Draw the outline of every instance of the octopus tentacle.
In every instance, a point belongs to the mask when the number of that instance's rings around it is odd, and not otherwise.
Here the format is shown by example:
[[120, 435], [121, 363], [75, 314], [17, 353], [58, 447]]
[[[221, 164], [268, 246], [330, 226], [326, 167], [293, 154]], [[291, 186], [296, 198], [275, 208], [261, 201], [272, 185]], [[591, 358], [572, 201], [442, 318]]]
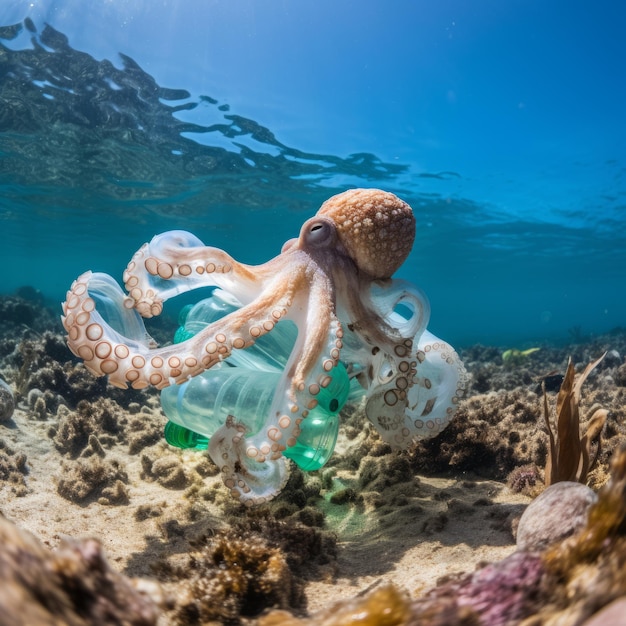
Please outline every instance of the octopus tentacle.
[[229, 416], [223, 426], [211, 437], [208, 450], [211, 458], [220, 469], [222, 480], [233, 496], [249, 507], [262, 504], [272, 499], [285, 487], [289, 474], [288, 467], [285, 458], [281, 456], [275, 460], [269, 461], [249, 458], [242, 454], [241, 448], [246, 429], [243, 425], [237, 423], [233, 416]]
[[[388, 345], [392, 348], [394, 344], [401, 343], [406, 339], [411, 339], [422, 334], [427, 325], [430, 317], [430, 304], [424, 293], [414, 285], [406, 281], [397, 279], [388, 280], [369, 284], [369, 288], [361, 290], [361, 298], [354, 298], [352, 293], [352, 299], [350, 303], [354, 329], [368, 339], [368, 343], [382, 347]], [[410, 316], [404, 319], [393, 312], [399, 307], [403, 307]]]
[[243, 302], [251, 301], [257, 291], [258, 276], [262, 275], [262, 270], [239, 263], [221, 249], [206, 246], [194, 235], [185, 231], [169, 231], [155, 237], [139, 249], [132, 258], [123, 274], [123, 280], [129, 295], [124, 301], [124, 307], [135, 308], [144, 318], [161, 314], [163, 302], [175, 295], [198, 287], [218, 286], [228, 291]]
[[452, 347], [425, 331], [416, 347], [410, 339], [395, 347], [393, 356], [388, 359], [381, 371], [387, 371], [389, 379], [370, 394], [365, 407], [366, 414], [383, 439], [396, 448], [406, 448], [413, 440], [436, 435], [449, 423], [465, 390], [467, 375], [460, 359]]
[[[293, 293], [291, 284], [273, 285], [271, 296], [260, 297], [237, 311], [213, 323], [193, 337], [179, 344], [154, 349], [145, 339], [147, 335], [140, 316], [133, 320], [134, 337], [124, 336], [107, 322], [96, 308], [95, 298], [99, 298], [98, 287], [102, 282], [107, 284], [106, 298], [112, 311], [120, 308], [125, 300], [125, 294], [108, 275], [87, 272], [74, 281], [63, 305], [63, 324], [68, 334], [68, 345], [74, 354], [83, 359], [87, 368], [97, 376], [108, 375], [111, 384], [124, 388], [130, 384], [135, 389], [153, 385], [161, 389], [173, 383], [183, 382], [228, 357], [233, 349], [241, 349], [251, 346], [257, 338], [272, 330], [277, 322], [286, 315], [293, 298]], [[143, 328], [144, 338], [139, 337]]]
[[[377, 284], [373, 282], [369, 291], [362, 291], [361, 298], [349, 299], [350, 314], [355, 321], [350, 327], [370, 349], [369, 364], [365, 383], [369, 390], [365, 411], [368, 418], [378, 430], [383, 439], [395, 447], [405, 448], [416, 438], [433, 436], [442, 430], [452, 417], [466, 384], [465, 371], [456, 353], [450, 346], [425, 330], [430, 312], [428, 301], [422, 292], [412, 284], [399, 280], [388, 280]], [[365, 356], [350, 355], [351, 360], [363, 361]], [[395, 311], [404, 308], [404, 315]]]
[[[329, 306], [306, 307], [307, 323], [299, 325], [299, 336], [275, 393], [267, 422], [259, 432], [249, 437], [245, 438], [245, 427], [237, 422], [237, 415], [233, 417], [212, 436], [209, 449], [211, 457], [221, 469], [223, 480], [233, 495], [248, 505], [257, 505], [275, 496], [281, 489], [287, 478], [287, 470], [282, 455], [286, 449], [296, 445], [303, 423], [318, 404], [317, 395], [332, 382], [333, 369], [338, 365], [343, 345], [343, 330], [337, 317]], [[317, 344], [321, 349], [304, 356], [310, 349], [311, 344]], [[267, 475], [270, 471], [277, 472], [273, 475], [274, 483], [268, 483]], [[321, 345], [319, 332], [325, 337]]]

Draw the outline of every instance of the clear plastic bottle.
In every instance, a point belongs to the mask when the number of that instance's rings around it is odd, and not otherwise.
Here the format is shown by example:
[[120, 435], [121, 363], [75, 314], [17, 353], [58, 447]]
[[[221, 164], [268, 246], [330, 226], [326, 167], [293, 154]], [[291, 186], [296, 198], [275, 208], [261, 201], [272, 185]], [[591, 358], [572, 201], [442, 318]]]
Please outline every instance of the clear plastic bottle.
[[231, 367], [220, 364], [180, 385], [173, 385], [161, 391], [161, 405], [168, 419], [197, 433], [209, 438], [225, 423], [228, 415], [233, 415], [246, 426], [248, 435], [256, 434], [261, 427], [269, 411], [276, 387], [281, 376], [280, 372], [257, 371], [238, 367]]
[[[233, 415], [248, 428], [246, 436], [254, 435], [261, 429], [270, 411], [273, 397], [297, 335], [297, 329], [292, 322], [282, 321], [271, 332], [258, 339], [254, 345], [245, 350], [235, 350], [226, 361], [180, 385], [172, 385], [161, 392], [162, 407], [169, 420], [165, 434], [168, 443], [180, 447], [206, 449], [210, 438], [225, 422], [228, 415]], [[339, 413], [347, 400], [350, 390], [350, 381], [344, 366], [340, 362], [330, 373], [332, 382], [317, 395], [318, 405], [302, 423], [296, 445], [286, 450], [284, 454], [298, 464], [303, 470], [310, 471], [321, 468], [331, 456], [335, 446], [339, 427]], [[179, 342], [188, 339], [208, 325], [238, 308], [223, 291], [215, 290], [211, 297], [181, 311], [179, 319], [181, 325], [174, 339]]]

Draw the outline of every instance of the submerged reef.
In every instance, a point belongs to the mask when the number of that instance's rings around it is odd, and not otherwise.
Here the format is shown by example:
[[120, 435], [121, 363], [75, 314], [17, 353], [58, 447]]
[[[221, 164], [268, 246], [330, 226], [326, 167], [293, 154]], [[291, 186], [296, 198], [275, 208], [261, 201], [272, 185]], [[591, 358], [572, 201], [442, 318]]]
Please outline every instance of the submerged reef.
[[[179, 626], [184, 623], [340, 625], [360, 617], [361, 623], [438, 625], [451, 624], [543, 624], [562, 617], [565, 623], [583, 624], [626, 595], [620, 576], [626, 563], [626, 541], [616, 497], [621, 444], [626, 440], [626, 384], [620, 376], [626, 356], [626, 334], [605, 335], [587, 343], [543, 348], [519, 364], [504, 364], [500, 347], [473, 346], [461, 351], [469, 373], [468, 393], [446, 431], [403, 452], [394, 451], [365, 419], [362, 404], [348, 402], [342, 411], [337, 454], [316, 473], [293, 469], [280, 497], [252, 512], [231, 498], [220, 485], [219, 469], [205, 452], [170, 447], [162, 438], [165, 421], [157, 395], [148, 389], [125, 392], [92, 377], [64, 347], [59, 323], [37, 304], [26, 301], [34, 320], [49, 320], [37, 330], [7, 320], [0, 335], [0, 373], [16, 394], [13, 418], [0, 423], [0, 489], [3, 513], [41, 538], [42, 556], [32, 566], [45, 572], [67, 535], [98, 537], [105, 547], [93, 548], [100, 556], [80, 570], [89, 588], [87, 599], [94, 604], [106, 567], [132, 579], [149, 578], [151, 582], [129, 583], [149, 592], [144, 598], [162, 626]], [[527, 499], [512, 493], [518, 491], [534, 496], [543, 491], [549, 439], [543, 415], [542, 380], [561, 377], [553, 388], [546, 385], [549, 405], [555, 405], [570, 355], [577, 377], [593, 359], [609, 353], [587, 376], [579, 403], [582, 433], [594, 404], [607, 410], [598, 462], [587, 478], [598, 499], [588, 512], [584, 486], [578, 516], [538, 499], [518, 523]], [[467, 573], [473, 555], [493, 542], [512, 549]], [[431, 576], [431, 554], [462, 557]], [[0, 564], [11, 553], [13, 538], [0, 545]], [[74, 599], [49, 607], [63, 618]], [[314, 595], [319, 586], [333, 590], [323, 603]], [[419, 546], [422, 559], [412, 563], [408, 557]], [[133, 623], [135, 613], [130, 608], [125, 621], [100, 623]], [[473, 540], [475, 529], [484, 529], [479, 544]], [[414, 584], [415, 575], [410, 567], [427, 574]], [[568, 487], [558, 482], [543, 494]], [[518, 534], [518, 551], [512, 553], [515, 528]], [[588, 549], [576, 538], [587, 532]], [[15, 569], [5, 570], [8, 579], [18, 576]], [[559, 523], [577, 516], [579, 524]], [[609, 460], [616, 458], [609, 482]], [[0, 591], [0, 606], [9, 599]]]
[[[587, 344], [552, 348], [545, 347], [532, 355], [533, 363], [525, 362], [515, 367], [503, 362], [497, 349], [480, 346], [468, 348], [462, 352], [468, 370], [471, 374], [467, 398], [460, 406], [456, 416], [448, 428], [435, 438], [418, 442], [411, 453], [412, 468], [419, 473], [441, 472], [463, 472], [509, 482], [511, 489], [535, 496], [544, 484], [546, 464], [550, 455], [550, 435], [545, 422], [543, 391], [545, 386], [548, 402], [557, 405], [558, 393], [571, 359], [570, 380], [577, 371], [579, 383], [575, 396], [576, 405], [575, 414], [584, 433], [595, 422], [599, 407], [603, 421], [593, 436], [602, 438], [602, 446], [593, 448], [599, 464], [586, 477], [591, 485], [599, 486], [607, 480], [606, 470], [612, 453], [626, 437], [626, 386], [619, 377], [626, 353], [626, 339], [622, 333], [595, 338]], [[610, 361], [600, 361], [582, 377], [587, 364], [594, 362], [605, 353], [613, 353]], [[546, 379], [554, 379], [556, 384], [546, 384]]]
[[[523, 544], [510, 556], [500, 561], [482, 566], [475, 572], [441, 580], [436, 587], [415, 599], [390, 585], [376, 589], [362, 597], [336, 604], [311, 619], [300, 619], [277, 611], [260, 620], [260, 626], [341, 626], [354, 623], [376, 626], [487, 626], [598, 623], [585, 621], [602, 607], [621, 602], [626, 594], [626, 579], [623, 574], [626, 561], [626, 447], [617, 451], [612, 463], [610, 482], [601, 489], [595, 502], [587, 502], [586, 515], [580, 517], [575, 534], [565, 537], [558, 532], [547, 545], [542, 541], [531, 545]], [[535, 511], [536, 515], [548, 514], [554, 517], [567, 515], [568, 500], [548, 497], [551, 506]]]

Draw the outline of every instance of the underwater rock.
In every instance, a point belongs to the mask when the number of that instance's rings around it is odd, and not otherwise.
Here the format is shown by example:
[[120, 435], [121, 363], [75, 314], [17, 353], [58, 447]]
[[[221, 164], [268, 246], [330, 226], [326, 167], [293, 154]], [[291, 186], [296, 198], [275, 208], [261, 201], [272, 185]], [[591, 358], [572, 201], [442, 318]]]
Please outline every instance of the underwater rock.
[[594, 491], [580, 483], [564, 481], [551, 485], [528, 506], [520, 519], [517, 531], [517, 550], [534, 551], [540, 551], [546, 548], [551, 544], [569, 537], [583, 528], [587, 522], [589, 509], [598, 499]]
[[600, 365], [600, 370], [613, 368], [618, 367], [622, 364], [623, 360], [622, 357], [618, 351], [614, 349], [606, 351], [603, 361]]
[[594, 615], [581, 626], [618, 626], [626, 624], [626, 598], [622, 597], [614, 601]]
[[158, 583], [129, 579], [111, 569], [98, 542], [91, 539], [78, 541], [64, 540], [55, 552], [48, 551], [31, 535], [0, 516], [0, 620], [2, 624], [21, 626], [47, 624], [67, 624], [73, 626], [85, 626], [97, 624], [105, 626], [151, 626], [157, 623], [162, 596]]
[[15, 400], [13, 392], [10, 386], [4, 380], [0, 378], [0, 422], [8, 421], [12, 417], [15, 407]]

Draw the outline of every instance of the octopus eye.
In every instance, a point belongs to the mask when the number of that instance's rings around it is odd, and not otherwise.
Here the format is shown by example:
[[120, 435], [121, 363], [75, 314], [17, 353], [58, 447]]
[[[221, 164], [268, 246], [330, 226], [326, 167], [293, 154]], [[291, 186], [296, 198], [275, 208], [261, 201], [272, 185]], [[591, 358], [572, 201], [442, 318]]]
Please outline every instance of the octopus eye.
[[303, 230], [303, 233], [306, 244], [311, 245], [316, 247], [328, 245], [334, 241], [334, 230], [330, 222], [326, 219], [318, 219], [310, 220]]

